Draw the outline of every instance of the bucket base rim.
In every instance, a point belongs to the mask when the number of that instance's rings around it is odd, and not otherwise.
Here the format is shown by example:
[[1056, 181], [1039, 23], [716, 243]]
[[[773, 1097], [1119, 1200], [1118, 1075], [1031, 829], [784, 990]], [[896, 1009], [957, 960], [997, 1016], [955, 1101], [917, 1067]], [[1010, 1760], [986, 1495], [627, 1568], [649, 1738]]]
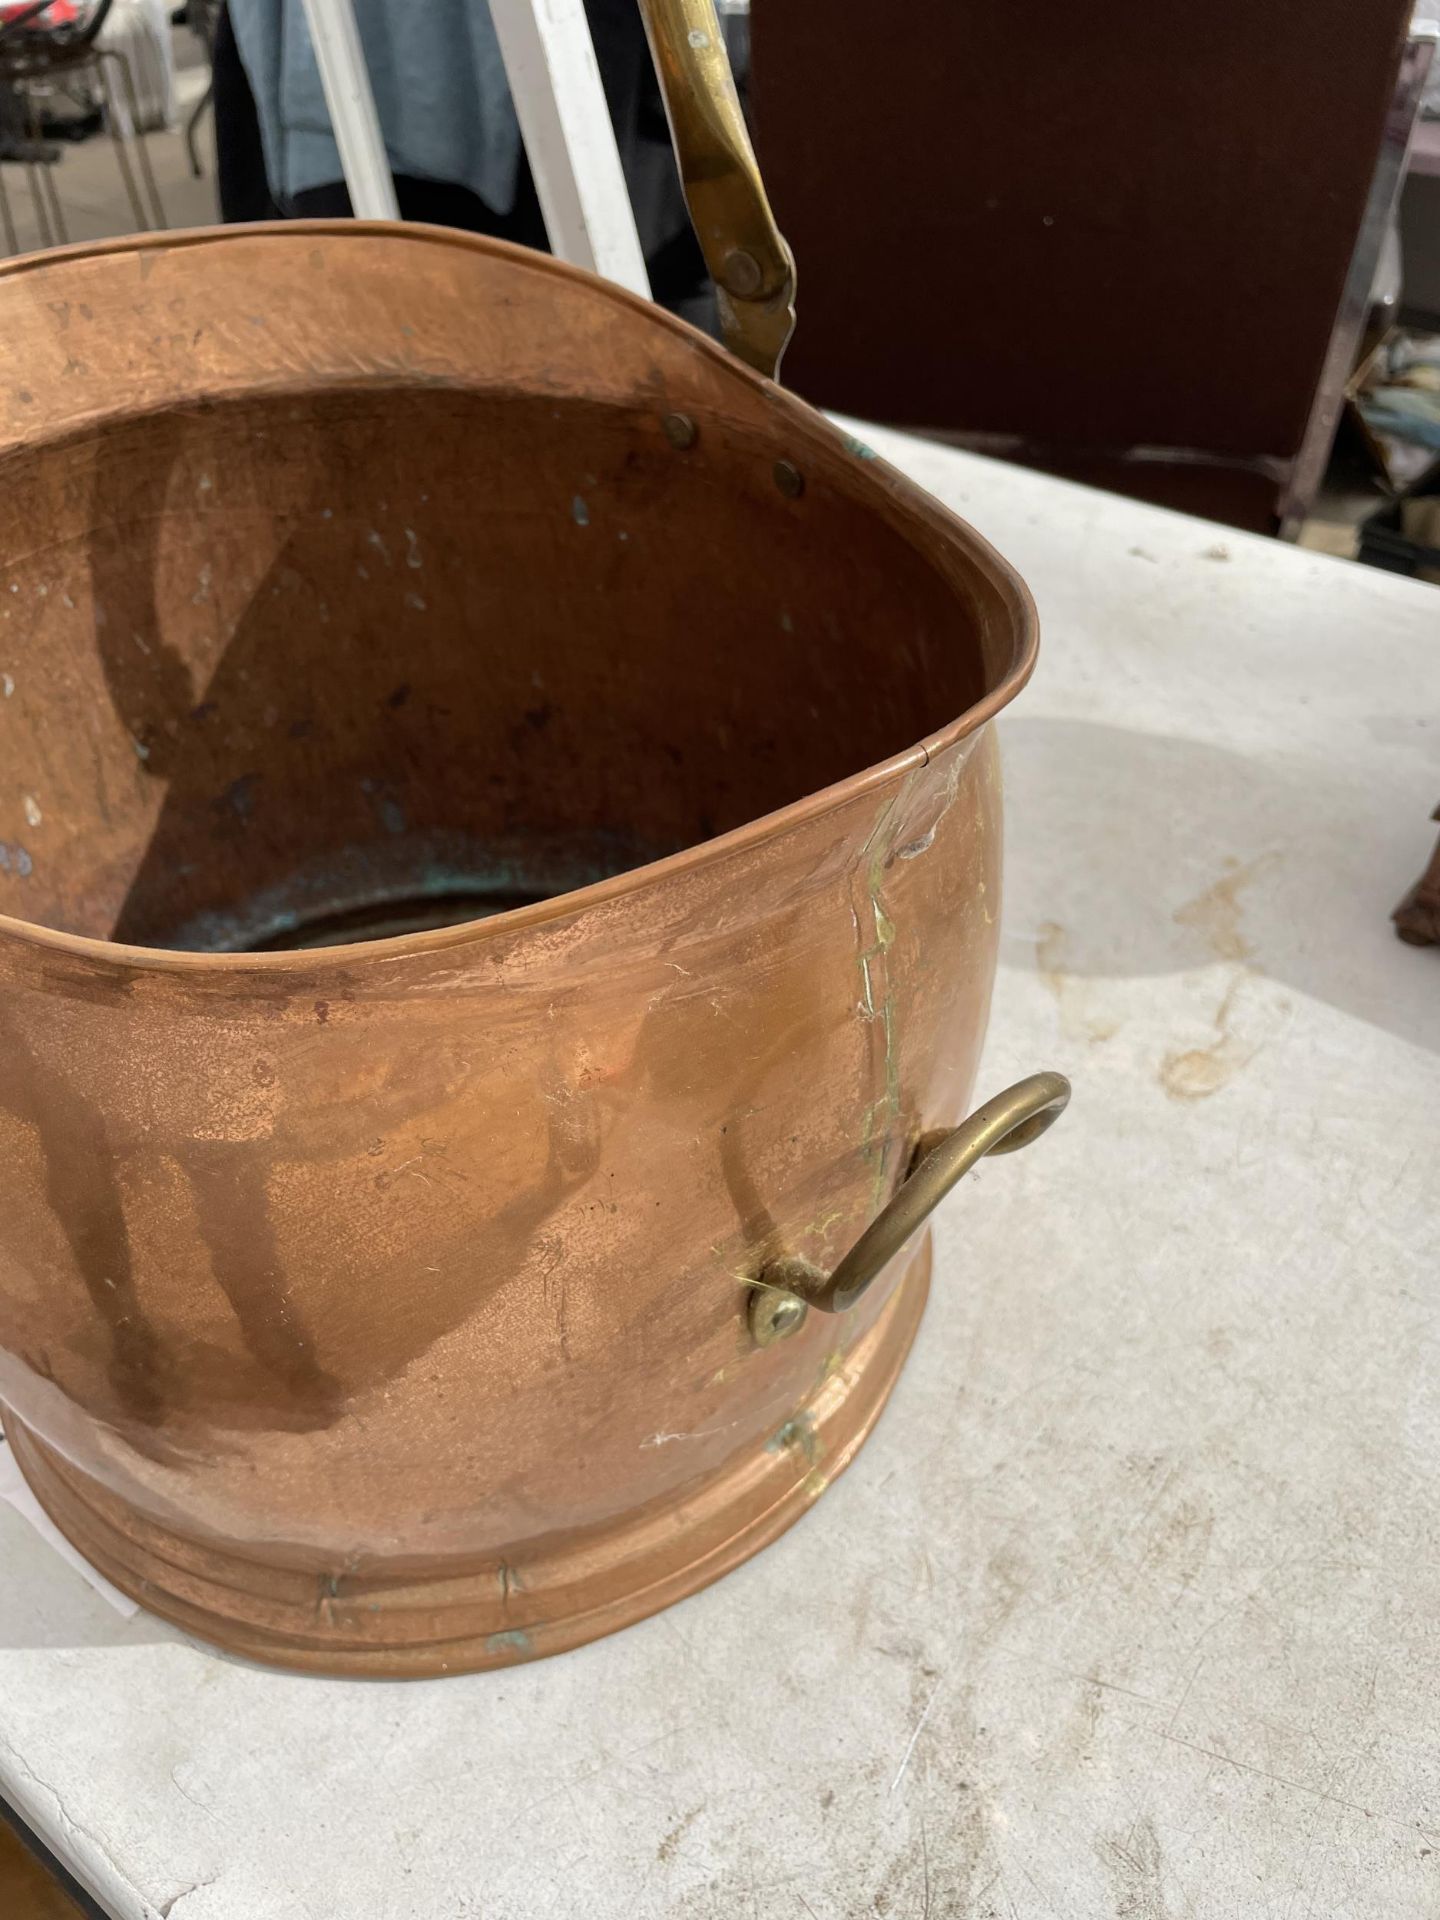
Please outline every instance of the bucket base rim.
[[[877, 1319], [831, 1376], [781, 1431], [795, 1437], [751, 1448], [657, 1515], [607, 1533], [600, 1555], [588, 1544], [567, 1571], [564, 1555], [547, 1551], [543, 1582], [497, 1589], [495, 1555], [427, 1577], [358, 1576], [341, 1590], [317, 1595], [315, 1579], [156, 1525], [62, 1459], [6, 1408], [2, 1425], [26, 1480], [50, 1519], [105, 1579], [151, 1612], [229, 1653], [274, 1666], [340, 1677], [423, 1678], [507, 1667], [569, 1650], [630, 1626], [717, 1581], [795, 1524], [858, 1453], [883, 1410], [913, 1343], [928, 1295], [932, 1254], [927, 1231]], [[676, 1563], [676, 1528], [692, 1537], [694, 1551]], [[559, 1609], [546, 1618], [547, 1594]]]

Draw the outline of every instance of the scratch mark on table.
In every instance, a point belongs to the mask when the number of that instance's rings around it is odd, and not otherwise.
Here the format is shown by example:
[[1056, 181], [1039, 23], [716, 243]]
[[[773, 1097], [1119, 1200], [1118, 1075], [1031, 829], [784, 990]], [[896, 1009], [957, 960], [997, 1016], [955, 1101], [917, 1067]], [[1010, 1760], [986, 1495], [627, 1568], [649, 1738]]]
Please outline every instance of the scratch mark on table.
[[1367, 1819], [1377, 1819], [1408, 1832], [1419, 1832], [1428, 1838], [1440, 1839], [1438, 1835], [1418, 1822], [1411, 1822], [1380, 1812], [1311, 1784], [1235, 1758], [1227, 1754], [1162, 1730], [1161, 1739], [1241, 1772], [1266, 1779], [1300, 1793], [1311, 1795], [1324, 1802], [1358, 1814]]
[[939, 1691], [943, 1683], [943, 1675], [935, 1683], [909, 1739], [899, 1767], [888, 1791], [892, 1797], [900, 1785], [909, 1764], [919, 1737], [924, 1728]]

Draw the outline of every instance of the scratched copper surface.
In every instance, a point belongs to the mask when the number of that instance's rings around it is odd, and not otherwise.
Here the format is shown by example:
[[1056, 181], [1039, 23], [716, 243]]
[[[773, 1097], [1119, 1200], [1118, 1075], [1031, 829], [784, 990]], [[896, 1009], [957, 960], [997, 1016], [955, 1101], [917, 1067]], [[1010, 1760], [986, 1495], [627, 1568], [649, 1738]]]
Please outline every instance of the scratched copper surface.
[[[779, 1250], [834, 1261], [894, 1189], [919, 1132], [959, 1117], [968, 1101], [995, 968], [1000, 803], [990, 719], [1029, 675], [1035, 634], [1025, 590], [968, 529], [821, 419], [659, 312], [570, 268], [456, 234], [344, 224], [164, 238], [20, 261], [0, 274], [0, 331], [24, 380], [0, 401], [0, 909], [0, 1395], [18, 1455], [56, 1519], [115, 1580], [169, 1615], [239, 1650], [325, 1668], [413, 1673], [523, 1659], [611, 1629], [714, 1577], [802, 1513], [869, 1430], [915, 1330], [926, 1280], [924, 1252], [854, 1311], [762, 1352], [746, 1336], [747, 1281]], [[662, 423], [679, 410], [698, 430], [678, 449]], [[803, 475], [798, 498], [775, 483], [780, 457]]]

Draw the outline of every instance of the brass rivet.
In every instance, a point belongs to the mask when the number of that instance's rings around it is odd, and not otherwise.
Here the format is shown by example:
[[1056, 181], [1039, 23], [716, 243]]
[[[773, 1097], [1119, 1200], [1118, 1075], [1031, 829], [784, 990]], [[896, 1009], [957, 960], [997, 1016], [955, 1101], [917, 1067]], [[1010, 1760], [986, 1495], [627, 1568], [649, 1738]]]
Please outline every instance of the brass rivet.
[[804, 476], [790, 461], [780, 460], [774, 464], [773, 474], [775, 483], [782, 494], [789, 499], [798, 499], [804, 491]]
[[796, 1296], [770, 1288], [756, 1288], [752, 1293], [748, 1313], [749, 1329], [757, 1346], [767, 1347], [791, 1336], [803, 1326], [808, 1315], [808, 1305]]
[[728, 253], [721, 265], [720, 280], [725, 290], [737, 298], [750, 298], [759, 291], [763, 277], [761, 268], [754, 256], [742, 249], [737, 248]]
[[662, 422], [664, 433], [670, 444], [678, 450], [688, 450], [694, 446], [698, 437], [698, 430], [694, 421], [687, 415], [676, 411], [665, 415]]

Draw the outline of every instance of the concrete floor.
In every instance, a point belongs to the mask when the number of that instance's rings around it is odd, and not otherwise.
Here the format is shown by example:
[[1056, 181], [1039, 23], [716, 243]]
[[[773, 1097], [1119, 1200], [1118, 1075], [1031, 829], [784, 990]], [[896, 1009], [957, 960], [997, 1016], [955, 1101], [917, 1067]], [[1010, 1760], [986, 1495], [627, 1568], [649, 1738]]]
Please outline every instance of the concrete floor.
[[[176, 30], [178, 129], [172, 132], [156, 132], [144, 136], [168, 228], [177, 229], [213, 224], [218, 218], [214, 181], [213, 122], [208, 110], [203, 117], [197, 145], [205, 173], [200, 179], [192, 174], [182, 129], [209, 78], [197, 43], [185, 30]], [[72, 241], [94, 240], [136, 231], [136, 222], [110, 137], [100, 133], [79, 144], [58, 143], [60, 156], [52, 171], [67, 237]], [[9, 197], [20, 251], [31, 251], [44, 243], [26, 167], [6, 162], [0, 166], [0, 181]]]

